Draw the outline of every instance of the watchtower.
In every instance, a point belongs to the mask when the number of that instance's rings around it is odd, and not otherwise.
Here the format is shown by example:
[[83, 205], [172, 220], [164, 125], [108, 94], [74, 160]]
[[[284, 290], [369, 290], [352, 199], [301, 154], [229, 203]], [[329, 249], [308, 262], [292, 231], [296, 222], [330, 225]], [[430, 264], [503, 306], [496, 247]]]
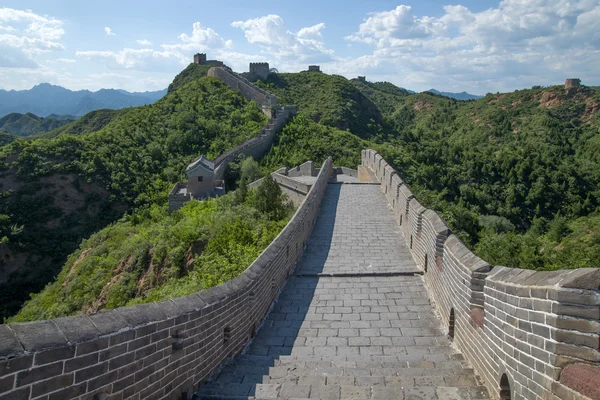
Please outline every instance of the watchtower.
[[207, 58], [206, 54], [204, 53], [198, 53], [194, 55], [194, 63], [197, 64], [202, 65], [206, 64]]
[[358, 80], [364, 82], [366, 82], [366, 76], [358, 76]]
[[565, 89], [567, 89], [576, 88], [580, 86], [581, 80], [577, 78], [569, 78], [571, 79], [566, 79], [565, 84]]
[[253, 81], [259, 79], [266, 80], [270, 72], [269, 63], [265, 62], [259, 62], [255, 63], [249, 63], [249, 80]]
[[310, 65], [308, 69], [308, 72], [321, 72], [320, 67], [321, 66], [315, 65]]

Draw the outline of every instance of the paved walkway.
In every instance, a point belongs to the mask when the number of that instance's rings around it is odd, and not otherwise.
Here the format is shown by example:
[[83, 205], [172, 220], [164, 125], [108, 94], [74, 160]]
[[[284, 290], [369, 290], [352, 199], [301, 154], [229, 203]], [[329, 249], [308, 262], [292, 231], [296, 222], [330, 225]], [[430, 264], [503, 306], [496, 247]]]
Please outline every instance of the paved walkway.
[[376, 399], [433, 400], [488, 399], [487, 393], [464, 360], [441, 331], [440, 324], [431, 306], [421, 277], [412, 273], [418, 271], [378, 185], [329, 184], [318, 219], [296, 274], [290, 278], [278, 301], [246, 353], [225, 367], [213, 382], [202, 386], [198, 394], [200, 399]]

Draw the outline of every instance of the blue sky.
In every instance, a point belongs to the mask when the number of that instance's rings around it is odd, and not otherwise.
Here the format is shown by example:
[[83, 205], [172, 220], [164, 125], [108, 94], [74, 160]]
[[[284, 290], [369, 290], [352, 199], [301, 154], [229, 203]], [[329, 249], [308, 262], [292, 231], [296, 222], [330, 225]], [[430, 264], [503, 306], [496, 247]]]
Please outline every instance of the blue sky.
[[465, 91], [478, 94], [560, 83], [567, 77], [580, 77], [586, 85], [600, 85], [600, 2], [596, 0], [503, 0], [355, 1], [197, 1], [74, 1], [4, 0], [0, 13], [0, 89], [27, 89], [43, 81], [75, 89], [121, 88], [133, 91], [157, 90], [165, 87], [189, 63], [196, 52], [206, 52], [210, 58], [220, 59], [237, 71], [246, 71], [250, 61], [266, 61], [284, 73], [306, 69], [307, 64], [320, 64], [323, 71], [351, 77], [365, 74], [370, 81], [385, 80], [416, 91], [434, 88], [445, 91]]

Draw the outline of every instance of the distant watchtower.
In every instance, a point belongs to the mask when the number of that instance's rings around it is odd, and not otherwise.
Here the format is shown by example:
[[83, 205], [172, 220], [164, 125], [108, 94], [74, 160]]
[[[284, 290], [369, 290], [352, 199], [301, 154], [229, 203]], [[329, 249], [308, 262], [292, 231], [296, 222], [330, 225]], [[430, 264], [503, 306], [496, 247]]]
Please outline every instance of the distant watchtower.
[[204, 53], [198, 53], [194, 55], [194, 63], [197, 64], [202, 65], [206, 64], [207, 58], [206, 54]]
[[308, 72], [321, 72], [320, 67], [321, 66], [315, 65], [310, 65], [308, 69]]
[[576, 88], [580, 86], [581, 80], [576, 78], [572, 78], [570, 79], [566, 79], [565, 84], [565, 89], [569, 89]]
[[362, 82], [366, 82], [366, 76], [358, 76], [358, 80]]
[[269, 63], [265, 62], [259, 62], [255, 63], [249, 63], [249, 75], [248, 79], [251, 81], [254, 81], [258, 79], [266, 80], [270, 72]]

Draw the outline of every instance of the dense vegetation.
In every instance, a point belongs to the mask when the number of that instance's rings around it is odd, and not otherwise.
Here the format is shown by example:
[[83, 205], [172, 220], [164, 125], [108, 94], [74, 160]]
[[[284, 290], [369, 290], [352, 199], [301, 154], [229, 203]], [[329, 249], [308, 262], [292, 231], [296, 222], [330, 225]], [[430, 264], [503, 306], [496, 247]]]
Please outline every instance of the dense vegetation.
[[322, 164], [330, 155], [335, 161], [335, 165], [353, 168], [360, 164], [361, 149], [369, 147], [369, 142], [363, 140], [349, 132], [319, 124], [301, 115], [297, 117], [283, 128], [270, 151], [260, 163], [268, 170], [274, 170], [282, 166], [294, 167], [301, 164], [308, 160], [312, 160], [318, 165]]
[[79, 119], [51, 132], [39, 136], [39, 137], [52, 138], [59, 136], [61, 134], [65, 134], [76, 135], [96, 132], [100, 130], [114, 119], [118, 115], [121, 113], [126, 113], [128, 110], [118, 111], [120, 110], [101, 109], [90, 112]]
[[0, 118], [0, 132], [3, 131], [16, 136], [29, 136], [54, 130], [71, 122], [71, 120], [59, 119], [49, 117], [45, 118], [39, 117], [31, 113], [22, 114], [16, 113], [12, 113]]
[[187, 83], [155, 104], [121, 111], [98, 132], [78, 135], [64, 134], [50, 140], [16, 141], [0, 150], [2, 192], [0, 198], [0, 260], [0, 291], [1, 317], [16, 312], [29, 293], [38, 292], [57, 273], [69, 254], [77, 248], [81, 240], [119, 218], [128, 210], [134, 211], [154, 204], [165, 204], [171, 185], [181, 178], [185, 165], [200, 153], [213, 157], [257, 134], [267, 120], [256, 104], [249, 102], [214, 78], [205, 78]]
[[[188, 294], [223, 283], [235, 277], [248, 267], [269, 244], [285, 225], [292, 209], [285, 200], [278, 185], [268, 176], [256, 190], [234, 192], [214, 200], [188, 202], [180, 211], [168, 214], [165, 207], [153, 205], [145, 212], [126, 217], [95, 234], [83, 242], [79, 249], [71, 255], [56, 280], [40, 293], [32, 297], [11, 321], [24, 321], [51, 318], [114, 308], [126, 305], [162, 300]], [[246, 176], [259, 168], [251, 163], [242, 163], [242, 181], [254, 178]]]
[[424, 204], [439, 211], [456, 233], [482, 257], [491, 263], [526, 268], [562, 268], [595, 267], [594, 256], [600, 252], [600, 229], [591, 222], [596, 221], [600, 207], [599, 113], [600, 91], [583, 87], [569, 94], [561, 86], [518, 91], [510, 94], [490, 95], [474, 102], [461, 102], [427, 94], [398, 97], [398, 105], [393, 113], [386, 115], [386, 121], [392, 126], [394, 134], [376, 147], [401, 173]]
[[207, 67], [192, 64], [175, 79], [166, 97], [153, 105], [110, 113], [99, 112], [47, 135], [56, 138], [13, 142], [1, 150], [3, 194], [0, 198], [0, 255], [5, 261], [1, 276], [11, 277], [0, 283], [5, 317], [18, 308], [24, 293], [37, 292], [65, 264], [56, 281], [29, 302], [16, 319], [25, 320], [71, 314], [175, 296], [220, 283], [241, 272], [281, 229], [290, 211], [273, 188], [247, 193], [244, 184], [280, 166], [294, 166], [311, 159], [318, 163], [332, 155], [336, 165], [354, 167], [360, 162], [360, 149], [370, 147], [377, 149], [401, 174], [423, 204], [438, 211], [454, 231], [474, 251], [493, 264], [540, 269], [593, 267], [600, 253], [600, 89], [584, 87], [566, 92], [563, 87], [537, 88], [465, 102], [429, 93], [413, 94], [386, 82], [371, 83], [318, 73], [271, 74], [266, 82], [256, 83], [277, 96], [278, 102], [297, 105], [299, 115], [279, 133], [271, 150], [260, 162], [260, 167], [243, 161], [233, 163], [226, 177], [229, 189], [239, 184], [241, 189], [215, 201], [192, 203], [170, 216], [165, 212], [166, 194], [172, 183], [179, 179], [185, 164], [200, 152], [212, 157], [256, 134], [265, 121], [260, 109], [212, 78], [205, 78]]
[[381, 132], [383, 119], [380, 111], [372, 101], [353, 86], [351, 82], [341, 76], [305, 72], [296, 74], [286, 73], [279, 74], [271, 73], [266, 82], [256, 81], [257, 85], [267, 91], [276, 95], [278, 103], [296, 105], [299, 114], [321, 124], [331, 126], [343, 130], [347, 130], [362, 138], [366, 138], [376, 135]]

